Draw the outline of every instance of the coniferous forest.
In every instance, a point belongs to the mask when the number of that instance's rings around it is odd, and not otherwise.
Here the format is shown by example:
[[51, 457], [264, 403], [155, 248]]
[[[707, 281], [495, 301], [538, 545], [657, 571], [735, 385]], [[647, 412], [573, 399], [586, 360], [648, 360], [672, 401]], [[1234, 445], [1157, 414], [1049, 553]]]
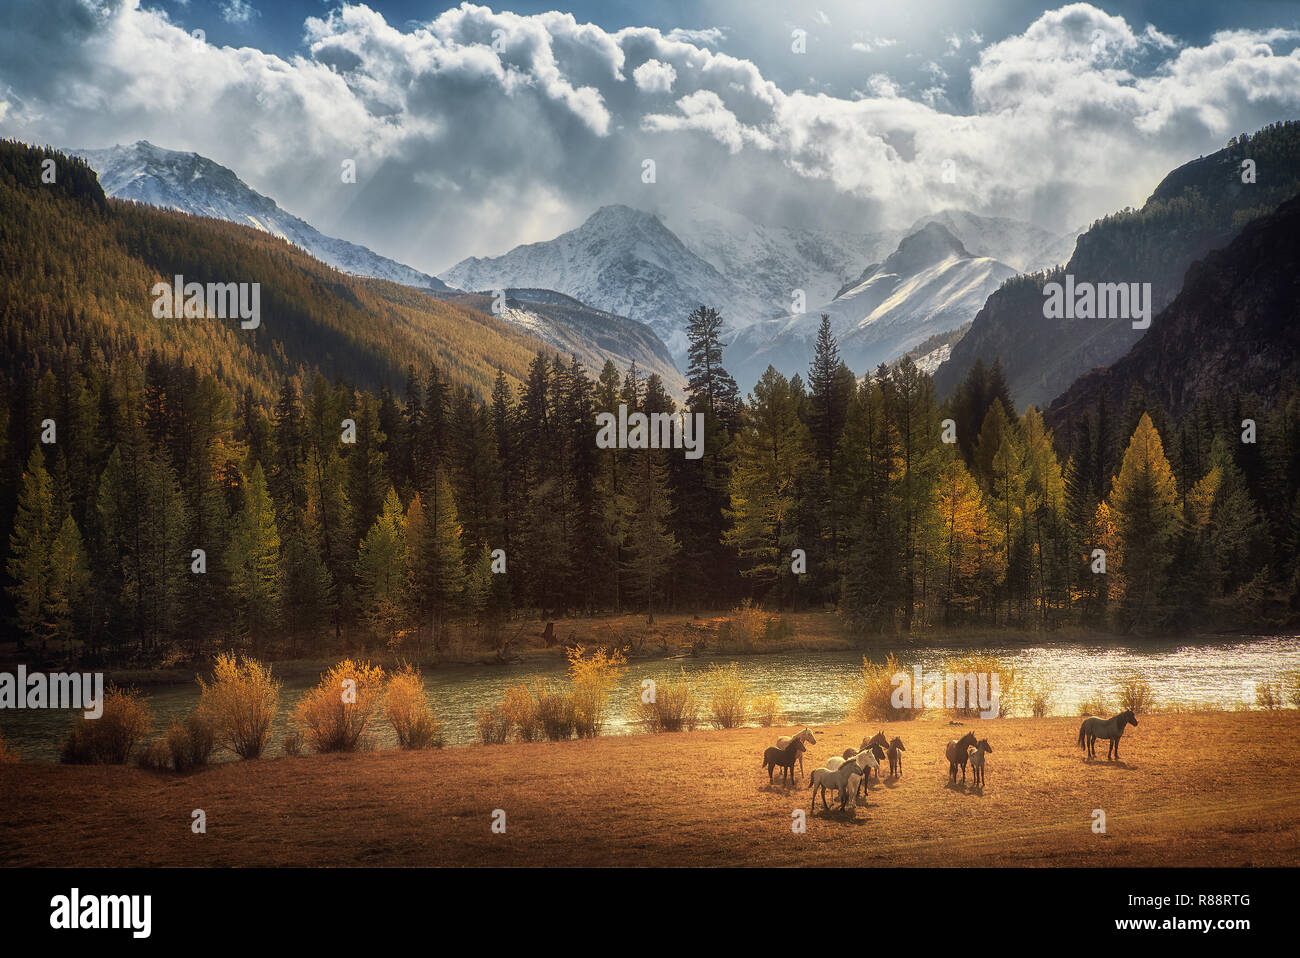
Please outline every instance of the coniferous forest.
[[[3, 471], [0, 483], [6, 625], [29, 651], [50, 660], [120, 662], [231, 648], [309, 653], [342, 644], [435, 650], [452, 627], [499, 647], [510, 620], [606, 612], [709, 611], [751, 600], [772, 609], [834, 608], [855, 635], [912, 633], [971, 626], [1043, 631], [1079, 628], [1143, 635], [1182, 629], [1265, 629], [1290, 623], [1300, 600], [1295, 559], [1300, 486], [1300, 393], [1284, 390], [1272, 401], [1227, 394], [1196, 403], [1177, 420], [1135, 388], [1122, 406], [1103, 398], [1056, 436], [1036, 408], [1015, 409], [999, 366], [976, 363], [948, 401], [909, 359], [874, 370], [848, 370], [825, 320], [804, 377], [769, 370], [744, 393], [723, 366], [723, 316], [703, 305], [690, 316], [688, 388], [675, 398], [660, 377], [553, 355], [487, 317], [393, 285], [338, 275], [282, 243], [246, 229], [105, 199], [88, 167], [59, 154], [6, 143], [0, 173]], [[145, 293], [158, 278], [207, 270], [259, 279], [272, 308], [259, 331], [216, 320], [153, 320]], [[690, 460], [677, 449], [597, 449], [595, 415], [622, 405], [641, 413], [704, 414], [704, 456]], [[57, 187], [39, 185], [34, 172], [51, 156], [66, 170]], [[392, 322], [361, 317], [369, 307]]]

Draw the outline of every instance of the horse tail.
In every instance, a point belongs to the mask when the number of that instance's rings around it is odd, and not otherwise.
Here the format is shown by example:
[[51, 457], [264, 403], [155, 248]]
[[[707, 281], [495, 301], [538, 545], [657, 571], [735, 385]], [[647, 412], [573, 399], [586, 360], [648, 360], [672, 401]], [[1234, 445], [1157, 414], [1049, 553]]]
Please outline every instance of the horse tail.
[[1081, 724], [1077, 743], [1080, 748], [1086, 748], [1085, 741], [1085, 728], [1086, 722]]

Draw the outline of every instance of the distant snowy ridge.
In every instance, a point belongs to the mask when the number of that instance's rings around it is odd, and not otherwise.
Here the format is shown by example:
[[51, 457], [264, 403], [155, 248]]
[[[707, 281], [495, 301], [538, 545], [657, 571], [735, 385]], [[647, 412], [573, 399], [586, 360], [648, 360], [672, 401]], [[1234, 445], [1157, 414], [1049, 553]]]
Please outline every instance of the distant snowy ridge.
[[96, 172], [106, 195], [248, 226], [291, 242], [325, 263], [350, 274], [387, 280], [418, 288], [444, 290], [449, 288], [441, 280], [350, 242], [324, 235], [301, 219], [279, 208], [275, 201], [249, 188], [234, 172], [199, 154], [168, 150], [144, 141], [102, 149], [69, 151], [84, 158]]

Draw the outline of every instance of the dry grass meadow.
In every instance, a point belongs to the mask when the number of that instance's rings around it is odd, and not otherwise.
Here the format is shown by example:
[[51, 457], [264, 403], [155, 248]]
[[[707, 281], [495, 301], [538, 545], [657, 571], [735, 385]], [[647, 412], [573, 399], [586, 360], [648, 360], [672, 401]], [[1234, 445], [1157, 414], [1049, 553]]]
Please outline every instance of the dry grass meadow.
[[[8, 866], [76, 865], [257, 866], [271, 865], [520, 866], [583, 865], [664, 866], [977, 866], [1300, 865], [1300, 712], [1146, 714], [1123, 738], [1123, 762], [1087, 761], [1075, 744], [1080, 718], [970, 720], [960, 729], [934, 719], [882, 726], [907, 744], [904, 776], [875, 785], [852, 817], [815, 810], [803, 835], [792, 833], [792, 810], [811, 808], [806, 771], [798, 787], [768, 786], [761, 750], [786, 730], [755, 728], [410, 752], [391, 751], [223, 763], [183, 777], [128, 767], [79, 767], [38, 764], [0, 765], [0, 864]], [[944, 744], [972, 727], [993, 745], [984, 789], [947, 786]], [[846, 724], [818, 729], [807, 770], [881, 727]], [[206, 811], [207, 834], [191, 833], [191, 811]], [[491, 814], [506, 810], [506, 834], [491, 833]], [[1092, 832], [1093, 809], [1105, 810], [1106, 834]]]

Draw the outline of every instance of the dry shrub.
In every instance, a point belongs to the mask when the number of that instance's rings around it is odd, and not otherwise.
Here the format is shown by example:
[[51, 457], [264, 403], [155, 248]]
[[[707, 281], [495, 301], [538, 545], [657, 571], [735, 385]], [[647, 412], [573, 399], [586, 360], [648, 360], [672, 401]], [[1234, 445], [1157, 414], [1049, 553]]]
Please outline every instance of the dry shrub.
[[751, 701], [750, 710], [751, 717], [760, 727], [771, 727], [777, 725], [781, 715], [781, 705], [779, 696], [775, 691], [755, 695]]
[[2, 737], [0, 737], [0, 764], [8, 764], [15, 763], [19, 761], [18, 753], [12, 748], [6, 745]]
[[1155, 706], [1155, 697], [1151, 684], [1136, 671], [1123, 676], [1117, 681], [1115, 689], [1121, 712], [1130, 710], [1136, 713], [1145, 713], [1153, 711]]
[[652, 690], [639, 691], [634, 703], [634, 709], [649, 732], [675, 732], [685, 730], [691, 731], [698, 727], [701, 704], [695, 680], [682, 670], [678, 677], [669, 676], [655, 680]]
[[741, 674], [738, 663], [733, 662], [724, 668], [715, 663], [710, 666], [708, 679], [709, 687], [709, 710], [710, 722], [716, 729], [728, 729], [740, 727], [745, 723], [748, 711], [749, 690]]
[[272, 678], [271, 669], [253, 658], [236, 658], [233, 653], [225, 652], [217, 656], [210, 685], [199, 679], [201, 694], [199, 708], [205, 710], [212, 718], [218, 743], [246, 760], [258, 758], [263, 752], [280, 699], [281, 684]]
[[385, 699], [385, 714], [396, 734], [400, 748], [406, 749], [441, 748], [445, 742], [441, 725], [428, 704], [427, 696], [419, 670], [405, 664], [401, 669], [392, 675], [388, 682]]
[[503, 712], [509, 728], [513, 729], [518, 740], [524, 742], [538, 741], [542, 736], [542, 728], [536, 700], [526, 684], [520, 683], [505, 689], [503, 701], [498, 708]]
[[976, 676], [976, 681], [973, 687], [970, 682], [959, 682], [958, 687], [963, 690], [966, 705], [945, 709], [946, 713], [965, 718], [980, 717], [984, 710], [977, 702], [972, 702], [970, 697], [978, 692], [980, 676], [987, 676], [986, 685], [989, 696], [993, 692], [992, 675], [998, 675], [997, 703], [998, 717], [1006, 717], [1010, 712], [1023, 691], [1018, 687], [1016, 670], [991, 653], [970, 652], [950, 660], [945, 667], [947, 676]]
[[302, 754], [304, 743], [302, 733], [295, 729], [286, 734], [282, 742], [282, 750], [285, 755], [292, 757], [296, 757]]
[[508, 717], [500, 706], [478, 708], [477, 715], [476, 730], [480, 743], [484, 745], [502, 744], [507, 740], [510, 729], [510, 721]]
[[1289, 670], [1283, 674], [1281, 681], [1283, 697], [1292, 707], [1300, 708], [1300, 670]]
[[292, 723], [302, 732], [305, 742], [317, 753], [357, 751], [362, 746], [362, 736], [380, 701], [384, 687], [384, 673], [381, 667], [346, 659], [324, 675], [318, 685], [304, 694], [295, 707]]
[[569, 665], [568, 674], [572, 687], [571, 694], [574, 730], [579, 737], [594, 737], [600, 735], [607, 713], [610, 694], [626, 672], [626, 659], [620, 651], [598, 648], [589, 654], [578, 644], [567, 651]]
[[863, 667], [859, 678], [850, 685], [850, 712], [857, 721], [898, 721], [917, 717], [923, 709], [923, 701], [915, 689], [911, 708], [897, 708], [894, 703], [894, 694], [896, 687], [893, 680], [895, 675], [903, 672], [911, 681], [911, 675], [891, 652], [883, 664], [872, 663], [867, 657], [863, 656]]
[[122, 689], [110, 684], [104, 693], [103, 712], [98, 719], [79, 718], [63, 747], [61, 761], [71, 764], [127, 764], [135, 748], [148, 733], [152, 723], [152, 711], [142, 695], [134, 688]]
[[1024, 708], [1035, 718], [1047, 717], [1056, 703], [1058, 694], [1056, 686], [1048, 680], [1042, 677], [1036, 677], [1022, 682], [1017, 690], [1018, 698], [1016, 705], [1023, 703]]
[[787, 639], [793, 635], [793, 627], [786, 617], [767, 613], [746, 598], [740, 606], [732, 610], [729, 616], [721, 621], [718, 628], [718, 640], [720, 645], [742, 651], [750, 651]]
[[1094, 692], [1079, 703], [1079, 716], [1109, 716], [1114, 710], [1108, 697], [1104, 692]]
[[562, 741], [571, 738], [576, 731], [578, 722], [576, 697], [574, 693], [544, 679], [537, 679], [534, 684], [532, 691], [536, 720], [542, 734], [551, 741]]
[[206, 766], [215, 747], [215, 721], [210, 713], [200, 705], [184, 722], [173, 722], [166, 735], [165, 741], [170, 757], [171, 767], [179, 773]]
[[136, 764], [141, 768], [154, 771], [169, 771], [172, 767], [172, 757], [167, 740], [154, 740], [138, 752], [136, 758]]
[[1266, 682], [1257, 682], [1255, 699], [1257, 707], [1270, 711], [1278, 710], [1284, 708], [1284, 696], [1281, 682]]

